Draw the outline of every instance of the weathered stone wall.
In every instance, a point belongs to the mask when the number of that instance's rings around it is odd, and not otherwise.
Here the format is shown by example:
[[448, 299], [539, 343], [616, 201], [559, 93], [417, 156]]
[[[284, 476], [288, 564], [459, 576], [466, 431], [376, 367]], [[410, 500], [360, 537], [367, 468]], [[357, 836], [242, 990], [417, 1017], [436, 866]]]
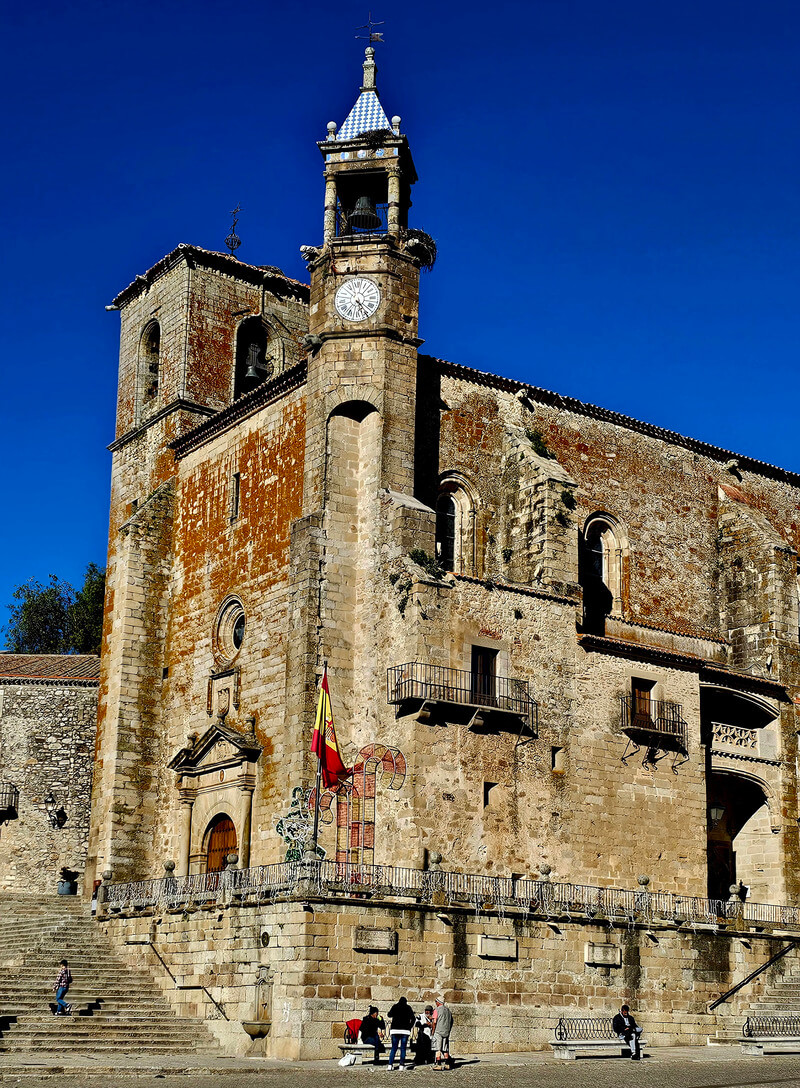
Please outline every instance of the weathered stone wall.
[[[86, 861], [97, 709], [97, 683], [17, 682], [0, 681], [0, 781], [11, 781], [19, 790], [18, 818], [0, 826], [0, 891], [55, 893], [61, 867], [83, 874]], [[52, 828], [44, 802], [50, 793], [67, 816], [63, 828]]]
[[[249, 1044], [240, 1021], [255, 1019], [259, 995], [266, 996], [265, 1016], [272, 1020], [266, 1053], [275, 1058], [336, 1058], [346, 1022], [376, 1003], [384, 1015], [401, 994], [417, 1009], [442, 993], [454, 1011], [453, 1053], [458, 1055], [545, 1049], [559, 1016], [613, 1015], [623, 1001], [630, 1004], [653, 1045], [702, 1045], [721, 1026], [739, 1030], [746, 1008], [777, 978], [798, 973], [800, 962], [794, 951], [711, 1015], [705, 1005], [770, 958], [786, 938], [702, 927], [680, 932], [671, 924], [621, 926], [606, 922], [547, 921], [512, 912], [504, 917], [468, 910], [310, 899], [305, 908], [298, 903], [230, 906], [211, 905], [191, 912], [117, 916], [98, 922], [133, 963], [152, 966], [171, 1000], [187, 1015], [205, 1014], [225, 1046], [243, 1053]], [[205, 986], [230, 1019], [225, 1021], [200, 989], [177, 990], [148, 947], [136, 941], [152, 941], [181, 986]], [[267, 982], [266, 990], [258, 987], [259, 976]], [[483, 938], [502, 938], [487, 945]]]

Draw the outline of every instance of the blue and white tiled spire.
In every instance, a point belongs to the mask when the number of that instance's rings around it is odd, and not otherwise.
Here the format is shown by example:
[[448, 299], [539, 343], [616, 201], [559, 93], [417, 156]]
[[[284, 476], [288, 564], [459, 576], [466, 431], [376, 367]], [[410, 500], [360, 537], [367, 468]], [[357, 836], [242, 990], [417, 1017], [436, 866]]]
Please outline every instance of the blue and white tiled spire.
[[377, 129], [390, 129], [389, 121], [380, 103], [375, 83], [376, 67], [374, 60], [374, 50], [371, 46], [366, 48], [363, 68], [364, 76], [360, 95], [338, 133], [336, 140], [350, 140], [365, 132]]

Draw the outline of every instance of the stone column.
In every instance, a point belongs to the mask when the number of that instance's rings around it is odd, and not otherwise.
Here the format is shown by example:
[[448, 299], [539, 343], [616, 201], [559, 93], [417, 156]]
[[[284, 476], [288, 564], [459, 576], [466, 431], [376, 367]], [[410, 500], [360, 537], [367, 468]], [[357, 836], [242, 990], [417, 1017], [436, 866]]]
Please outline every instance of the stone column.
[[248, 784], [240, 786], [241, 793], [240, 802], [240, 838], [239, 849], [240, 867], [245, 869], [250, 867], [250, 847], [253, 789], [252, 785]]
[[398, 234], [400, 227], [400, 175], [398, 170], [390, 170], [388, 173], [388, 211], [387, 220], [388, 232], [394, 235]]
[[191, 835], [192, 815], [194, 799], [194, 793], [186, 790], [181, 790], [180, 799], [180, 828], [179, 851], [177, 867], [177, 876], [187, 876], [189, 872], [189, 861], [191, 841]]
[[332, 240], [336, 235], [336, 209], [337, 203], [336, 186], [334, 176], [326, 176], [325, 204], [324, 213], [324, 242], [326, 243]]

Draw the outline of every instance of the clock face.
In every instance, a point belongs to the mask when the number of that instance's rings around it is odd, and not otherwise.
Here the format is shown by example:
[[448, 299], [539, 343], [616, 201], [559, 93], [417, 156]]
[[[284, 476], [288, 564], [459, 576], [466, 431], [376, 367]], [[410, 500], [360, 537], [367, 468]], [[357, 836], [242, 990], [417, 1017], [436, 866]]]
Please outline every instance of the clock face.
[[355, 322], [364, 320], [372, 316], [376, 311], [381, 299], [380, 289], [374, 281], [363, 277], [354, 277], [343, 283], [336, 292], [334, 302], [337, 313], [345, 320]]

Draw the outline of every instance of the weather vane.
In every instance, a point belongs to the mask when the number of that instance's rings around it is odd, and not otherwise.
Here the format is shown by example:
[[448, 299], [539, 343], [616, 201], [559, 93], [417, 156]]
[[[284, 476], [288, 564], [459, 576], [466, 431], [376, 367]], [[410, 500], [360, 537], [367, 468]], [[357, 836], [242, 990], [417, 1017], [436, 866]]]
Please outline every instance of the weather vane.
[[236, 228], [241, 209], [239, 203], [237, 206], [230, 214], [232, 215], [232, 223], [230, 232], [225, 240], [225, 244], [232, 256], [235, 255], [235, 251], [241, 246], [241, 240], [236, 233]]
[[373, 22], [371, 18], [371, 10], [368, 14], [368, 23], [355, 29], [368, 31], [368, 35], [356, 35], [357, 39], [367, 40], [371, 43], [383, 42], [383, 32], [377, 32], [374, 28], [378, 26], [383, 25], [385, 21]]

